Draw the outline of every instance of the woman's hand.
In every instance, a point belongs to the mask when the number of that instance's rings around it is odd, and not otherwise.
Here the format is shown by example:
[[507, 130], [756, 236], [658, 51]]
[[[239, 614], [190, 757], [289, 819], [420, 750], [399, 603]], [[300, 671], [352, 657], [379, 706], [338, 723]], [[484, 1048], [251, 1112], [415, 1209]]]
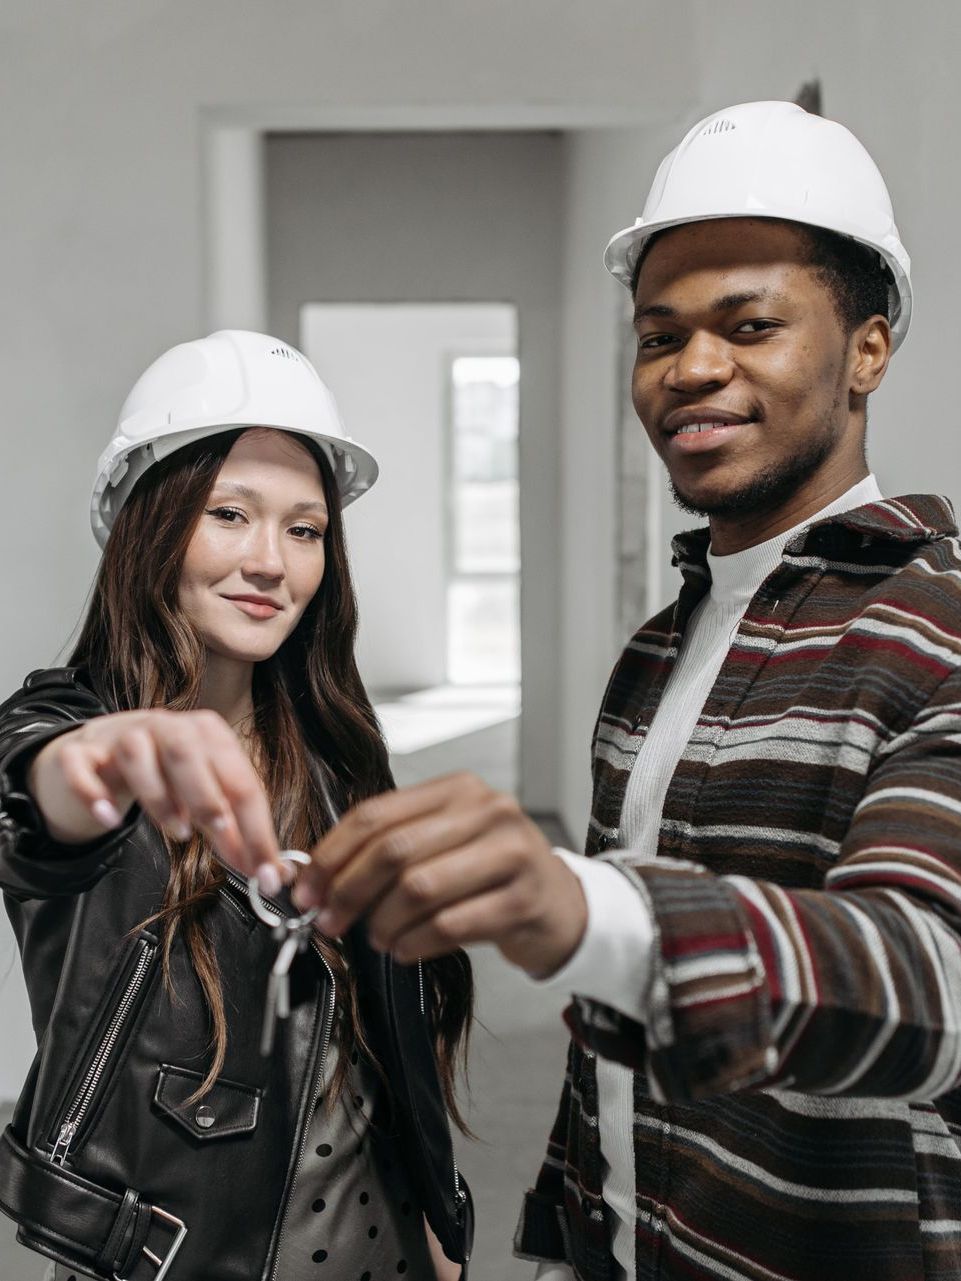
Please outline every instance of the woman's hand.
[[328, 935], [340, 935], [359, 917], [366, 916], [370, 943], [404, 963], [445, 953], [469, 942], [492, 941], [508, 960], [539, 978], [554, 973], [574, 954], [587, 925], [587, 908], [579, 880], [552, 850], [536, 825], [527, 818], [514, 798], [494, 791], [475, 775], [456, 774], [373, 798], [355, 807], [312, 851], [313, 865], [301, 872], [292, 897], [300, 908], [319, 903], [323, 910], [316, 924]]
[[187, 840], [195, 828], [205, 833], [219, 856], [243, 875], [258, 874], [266, 893], [277, 892], [281, 879], [277, 840], [262, 783], [235, 733], [217, 713], [207, 710], [176, 712], [159, 709], [116, 713], [96, 717], [49, 742], [38, 754], [29, 770], [28, 787], [52, 837], [65, 844], [86, 843], [121, 825], [125, 811], [136, 801], [158, 826], [178, 840]]

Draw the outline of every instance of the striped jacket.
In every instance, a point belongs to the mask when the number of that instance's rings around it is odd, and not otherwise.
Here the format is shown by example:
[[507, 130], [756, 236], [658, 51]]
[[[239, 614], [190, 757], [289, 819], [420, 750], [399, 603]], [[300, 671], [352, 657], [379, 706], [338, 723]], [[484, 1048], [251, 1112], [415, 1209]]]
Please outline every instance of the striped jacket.
[[821, 521], [795, 537], [750, 604], [672, 780], [662, 814], [658, 859], [649, 862], [617, 848], [620, 813], [632, 764], [675, 661], [687, 621], [708, 586], [706, 530], [682, 536], [674, 545], [684, 581], [678, 601], [636, 633], [611, 675], [594, 736], [594, 803], [586, 851], [616, 864], [651, 913], [656, 941], [638, 1023], [602, 1004], [576, 997], [565, 1015], [573, 1035], [559, 1113], [536, 1186], [527, 1195], [515, 1245], [522, 1257], [568, 1260], [581, 1281], [605, 1281], [612, 1273], [598, 1136], [595, 1054], [634, 1067], [637, 1278], [823, 1281], [957, 1281], [961, 1272], [961, 551], [950, 507], [935, 497], [879, 501]]

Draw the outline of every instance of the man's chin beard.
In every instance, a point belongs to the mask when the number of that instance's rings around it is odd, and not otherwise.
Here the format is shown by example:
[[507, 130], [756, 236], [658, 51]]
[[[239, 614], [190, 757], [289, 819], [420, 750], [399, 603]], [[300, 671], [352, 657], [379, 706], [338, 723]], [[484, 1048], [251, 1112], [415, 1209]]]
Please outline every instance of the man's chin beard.
[[718, 493], [707, 493], [697, 498], [681, 491], [669, 476], [670, 486], [674, 503], [684, 511], [699, 517], [721, 517], [732, 518], [765, 515], [776, 511], [789, 500], [806, 481], [817, 472], [834, 447], [834, 440], [826, 438], [811, 444], [806, 452], [764, 469], [735, 487]]

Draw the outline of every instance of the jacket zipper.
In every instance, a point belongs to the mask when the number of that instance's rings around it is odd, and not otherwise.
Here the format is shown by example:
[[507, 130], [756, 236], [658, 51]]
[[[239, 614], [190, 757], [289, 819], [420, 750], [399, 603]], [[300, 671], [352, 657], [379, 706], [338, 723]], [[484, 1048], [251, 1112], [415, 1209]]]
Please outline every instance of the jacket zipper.
[[[417, 962], [420, 1011], [426, 1019], [425, 983], [423, 961], [419, 958]], [[455, 1201], [458, 1205], [462, 1206], [466, 1200], [466, 1195], [461, 1188], [458, 1166], [452, 1154], [455, 1191]], [[445, 1119], [452, 1149], [453, 1141], [449, 1118], [445, 1108]]]
[[[310, 945], [324, 966], [330, 982], [330, 993], [323, 1031], [321, 1048], [316, 1077], [322, 1078], [332, 1033], [336, 1004], [336, 983], [332, 970], [316, 942], [313, 938]], [[293, 1191], [302, 1164], [318, 1093], [316, 1086], [312, 1091], [312, 1095], [302, 1131], [290, 1187]], [[281, 1252], [280, 1248], [286, 1227], [290, 1208], [289, 1194], [283, 1212], [274, 1259], [270, 1274], [271, 1281], [276, 1277], [276, 1271]], [[228, 881], [243, 894], [247, 895], [247, 887], [243, 879], [229, 869], [225, 868]], [[262, 902], [267, 909], [278, 916], [282, 915], [276, 903], [262, 896]]]
[[154, 945], [142, 939], [139, 945], [140, 950], [134, 969], [94, 1055], [89, 1064], [79, 1089], [73, 1099], [59, 1128], [58, 1136], [51, 1155], [51, 1160], [63, 1167], [79, 1128], [87, 1112], [115, 1048], [121, 1031], [145, 979], [154, 951]]

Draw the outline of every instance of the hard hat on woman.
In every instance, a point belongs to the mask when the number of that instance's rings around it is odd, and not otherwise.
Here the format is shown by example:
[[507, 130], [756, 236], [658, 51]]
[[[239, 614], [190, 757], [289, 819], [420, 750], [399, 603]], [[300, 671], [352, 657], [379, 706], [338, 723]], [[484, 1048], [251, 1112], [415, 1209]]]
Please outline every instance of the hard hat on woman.
[[662, 162], [656, 174], [641, 216], [609, 240], [604, 263], [614, 277], [629, 287], [644, 245], [655, 233], [690, 222], [741, 217], [782, 219], [821, 228], [849, 237], [876, 250], [890, 272], [889, 313], [895, 350], [908, 331], [912, 308], [910, 261], [894, 221], [891, 199], [881, 173], [864, 147], [842, 124], [808, 113], [794, 103], [773, 101], [748, 103], [729, 107], [698, 122]]
[[330, 463], [343, 506], [371, 488], [379, 469], [370, 452], [346, 435], [334, 398], [308, 359], [293, 347], [269, 335], [241, 330], [221, 330], [204, 338], [177, 345], [164, 353], [139, 377], [123, 404], [115, 431], [99, 460], [91, 504], [91, 521], [97, 542], [104, 547], [117, 512], [147, 469], [179, 448], [210, 435], [242, 427], [274, 428], [310, 437], [322, 448]]

